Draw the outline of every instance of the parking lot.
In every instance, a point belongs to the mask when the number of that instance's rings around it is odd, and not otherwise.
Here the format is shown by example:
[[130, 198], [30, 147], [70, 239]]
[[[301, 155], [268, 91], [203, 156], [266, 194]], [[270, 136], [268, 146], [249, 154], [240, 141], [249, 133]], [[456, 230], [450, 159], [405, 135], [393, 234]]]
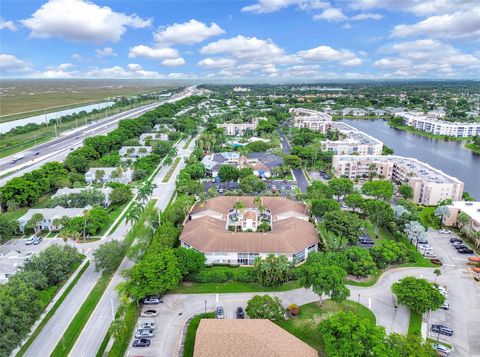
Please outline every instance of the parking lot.
[[[283, 180], [268, 180], [265, 182], [268, 191], [272, 192], [274, 187], [276, 192], [282, 195], [286, 194], [296, 188], [297, 186], [295, 181]], [[217, 192], [221, 194], [226, 191], [233, 190], [239, 190], [239, 182], [211, 182], [211, 180], [204, 182], [204, 191], [207, 192], [213, 187], [217, 188]]]
[[26, 239], [13, 239], [0, 246], [0, 283], [4, 283], [9, 275], [13, 274], [17, 269], [23, 265], [24, 261], [33, 255], [36, 254], [52, 244], [59, 244], [63, 242], [61, 239], [48, 238], [50, 239], [44, 239], [39, 245], [26, 245], [25, 243]]
[[[442, 261], [441, 274], [438, 278], [437, 283], [446, 288], [448, 297], [449, 310], [438, 310], [430, 314], [428, 321], [428, 337], [441, 342], [445, 342], [453, 346], [453, 350], [450, 356], [480, 356], [480, 331], [479, 327], [480, 315], [480, 283], [474, 281], [466, 266], [469, 255], [459, 254], [449, 241], [456, 234], [441, 234], [431, 228], [428, 232], [428, 241], [434, 252]], [[445, 325], [453, 329], [454, 335], [449, 337], [443, 335], [439, 335], [430, 331], [432, 324], [440, 324]]]

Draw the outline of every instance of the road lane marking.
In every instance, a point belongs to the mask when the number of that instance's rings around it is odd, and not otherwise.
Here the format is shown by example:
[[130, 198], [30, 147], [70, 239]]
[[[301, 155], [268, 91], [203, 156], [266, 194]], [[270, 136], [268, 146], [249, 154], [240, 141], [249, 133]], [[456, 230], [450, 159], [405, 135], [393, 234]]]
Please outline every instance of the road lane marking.
[[369, 299], [368, 297], [368, 308], [371, 309], [371, 304], [372, 306], [371, 302], [372, 302], [370, 297]]
[[220, 302], [219, 301], [219, 294], [216, 294], [216, 303]]

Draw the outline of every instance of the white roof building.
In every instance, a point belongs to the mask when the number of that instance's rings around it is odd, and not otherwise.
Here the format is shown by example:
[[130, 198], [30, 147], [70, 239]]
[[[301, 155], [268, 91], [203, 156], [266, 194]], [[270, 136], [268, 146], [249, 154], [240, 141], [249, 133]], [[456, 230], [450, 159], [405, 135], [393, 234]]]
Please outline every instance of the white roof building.
[[[90, 168], [85, 174], [85, 178], [86, 182], [90, 184], [96, 181], [96, 172], [102, 170], [104, 173], [103, 177], [100, 181], [104, 183], [112, 182], [116, 182], [120, 183], [127, 184], [131, 182], [133, 178], [133, 172], [130, 168], [126, 169], [117, 168], [113, 167], [100, 167], [98, 168]], [[119, 173], [118, 177], [112, 177], [112, 173], [115, 171]]]
[[299, 128], [307, 128], [311, 130], [320, 132], [324, 133], [329, 130], [332, 120], [332, 115], [323, 112], [301, 108], [291, 108], [289, 113], [293, 113], [294, 127]]
[[38, 223], [37, 229], [50, 231], [59, 228], [59, 227], [53, 225], [53, 221], [56, 219], [59, 219], [65, 216], [71, 218], [76, 217], [83, 216], [84, 212], [89, 210], [93, 207], [87, 206], [83, 208], [66, 208], [58, 206], [54, 208], [47, 208], [31, 209], [24, 215], [18, 219], [19, 224], [19, 228], [22, 233], [24, 232], [25, 226], [30, 219], [36, 214], [40, 214], [43, 216], [43, 220]]
[[422, 113], [410, 112], [401, 112], [394, 115], [403, 118], [404, 125], [410, 126], [418, 130], [424, 131], [436, 135], [441, 135], [457, 137], [471, 137], [480, 135], [480, 123], [450, 122], [438, 119], [436, 116], [430, 116]]
[[331, 122], [331, 128], [337, 130], [347, 137], [344, 139], [334, 141], [328, 140], [322, 141], [322, 146], [323, 150], [332, 152], [336, 155], [350, 155], [354, 154], [361, 155], [382, 155], [383, 143], [379, 140], [347, 124], [339, 122]]

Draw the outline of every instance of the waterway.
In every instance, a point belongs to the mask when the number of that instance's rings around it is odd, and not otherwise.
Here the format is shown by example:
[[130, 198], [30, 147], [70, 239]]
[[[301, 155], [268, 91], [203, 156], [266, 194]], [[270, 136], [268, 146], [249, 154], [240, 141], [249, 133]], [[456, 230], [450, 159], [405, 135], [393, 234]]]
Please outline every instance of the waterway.
[[89, 113], [96, 109], [97, 110], [112, 106], [115, 102], [111, 101], [87, 105], [70, 109], [63, 110], [30, 117], [6, 122], [0, 124], [0, 133], [5, 133], [9, 131], [14, 127], [23, 126], [32, 123], [40, 124], [49, 122], [50, 120], [59, 118], [65, 116], [78, 113], [84, 111], [87, 113]]
[[429, 164], [433, 167], [441, 170], [451, 176], [457, 177], [465, 183], [465, 191], [470, 194], [478, 200], [480, 200], [480, 155], [474, 153], [470, 150], [464, 147], [464, 142], [460, 142], [446, 141], [428, 138], [414, 133], [390, 127], [385, 120], [341, 120], [344, 122], [380, 140], [389, 147], [393, 149], [395, 155], [408, 157], [412, 157]]

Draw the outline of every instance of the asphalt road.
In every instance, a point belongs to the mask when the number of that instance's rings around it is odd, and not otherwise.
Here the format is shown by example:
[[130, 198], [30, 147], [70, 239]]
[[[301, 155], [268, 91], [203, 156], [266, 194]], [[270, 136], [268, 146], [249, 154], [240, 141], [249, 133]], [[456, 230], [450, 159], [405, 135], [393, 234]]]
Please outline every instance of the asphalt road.
[[111, 116], [101, 121], [85, 126], [79, 128], [64, 134], [48, 142], [21, 152], [26, 156], [13, 164], [9, 163], [15, 155], [0, 159], [0, 177], [9, 172], [13, 172], [0, 180], [0, 186], [2, 186], [12, 178], [33, 170], [50, 161], [61, 161], [67, 156], [71, 149], [81, 146], [86, 137], [105, 134], [113, 130], [117, 127], [120, 120], [130, 118], [135, 118], [156, 107], [165, 103], [177, 101], [191, 95], [195, 94], [197, 88], [193, 87], [189, 87], [184, 90], [174, 95], [170, 98], [159, 102], [142, 107], [133, 109], [120, 114]]
[[[302, 192], [306, 192], [306, 188], [310, 185], [307, 179], [303, 170], [301, 169], [292, 169], [292, 172], [294, 176], [298, 186]], [[281, 140], [282, 149], [285, 154], [290, 154], [291, 147], [285, 135], [281, 129], [277, 129]]]
[[[126, 257], [122, 262], [87, 323], [81, 333], [69, 355], [73, 357], [84, 357], [95, 356], [104, 338], [113, 319], [118, 306], [118, 293], [115, 287], [124, 280], [120, 273], [124, 270], [130, 268], [135, 264]], [[184, 159], [190, 155], [195, 146], [195, 140], [192, 141], [187, 149], [183, 149], [184, 141], [180, 142], [177, 146], [178, 157], [182, 158], [168, 182], [164, 183], [162, 181], [170, 167], [162, 167], [152, 180], [157, 186], [152, 194], [152, 198], [157, 198], [156, 208], [162, 210], [166, 208], [172, 196], [174, 195], [176, 186], [175, 184], [178, 173], [185, 165]], [[122, 232], [124, 237], [130, 228], [125, 225], [125, 220], [116, 232]], [[114, 239], [123, 239], [123, 237], [114, 237]]]

